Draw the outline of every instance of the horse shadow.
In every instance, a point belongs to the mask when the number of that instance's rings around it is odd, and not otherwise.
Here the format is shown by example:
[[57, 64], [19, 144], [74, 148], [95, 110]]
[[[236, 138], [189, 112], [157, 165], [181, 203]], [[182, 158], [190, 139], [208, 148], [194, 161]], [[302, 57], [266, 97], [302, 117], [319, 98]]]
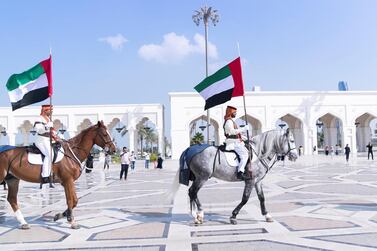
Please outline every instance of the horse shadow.
[[[123, 209], [120, 210], [128, 214], [127, 219], [138, 221], [144, 223], [154, 222], [169, 223], [176, 223], [185, 225], [190, 226], [194, 226], [193, 219], [192, 215], [189, 212], [185, 213], [172, 213], [171, 207], [167, 213], [159, 212], [145, 212], [133, 210]], [[229, 219], [229, 215], [231, 215], [231, 211], [227, 212], [205, 212], [204, 223], [206, 226], [217, 225], [231, 225]], [[245, 219], [241, 217], [238, 221], [239, 224], [253, 224], [257, 223], [257, 220], [251, 219]]]

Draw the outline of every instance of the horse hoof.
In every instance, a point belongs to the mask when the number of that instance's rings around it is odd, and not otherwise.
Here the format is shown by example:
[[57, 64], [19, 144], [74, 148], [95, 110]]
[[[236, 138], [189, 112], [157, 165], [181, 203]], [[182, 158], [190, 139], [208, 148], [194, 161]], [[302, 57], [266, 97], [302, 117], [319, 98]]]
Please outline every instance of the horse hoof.
[[25, 230], [31, 229], [30, 228], [29, 224], [22, 224], [21, 226], [20, 224], [20, 229]]
[[72, 223], [71, 226], [72, 229], [78, 229], [81, 227], [76, 223]]
[[271, 215], [267, 213], [265, 216], [266, 222], [273, 222], [273, 219]]
[[230, 223], [234, 225], [237, 225], [237, 219], [232, 217], [230, 217]]
[[54, 221], [56, 221], [62, 218], [63, 218], [63, 214], [61, 213], [59, 213], [54, 216]]
[[270, 217], [266, 217], [266, 222], [269, 222], [270, 223], [275, 221]]

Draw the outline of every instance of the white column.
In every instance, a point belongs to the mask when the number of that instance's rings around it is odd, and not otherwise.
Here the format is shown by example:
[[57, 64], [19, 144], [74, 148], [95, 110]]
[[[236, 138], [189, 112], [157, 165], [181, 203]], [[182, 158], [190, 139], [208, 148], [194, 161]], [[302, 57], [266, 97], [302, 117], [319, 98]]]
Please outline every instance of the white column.
[[345, 145], [348, 144], [351, 150], [351, 155], [356, 156], [357, 156], [357, 152], [356, 135], [356, 129], [354, 125], [350, 126], [344, 126], [343, 128], [344, 142], [344, 146], [341, 147], [344, 149]]
[[73, 114], [69, 114], [68, 117], [68, 124], [66, 126], [67, 131], [69, 135], [69, 138], [71, 138], [75, 136], [77, 129], [77, 125], [75, 125], [75, 122]]
[[172, 137], [171, 135], [172, 141], [172, 159], [178, 159], [181, 157], [180, 156], [185, 149], [190, 146], [190, 140], [187, 132], [186, 129], [184, 130], [176, 130], [173, 132], [172, 130]]
[[9, 140], [8, 144], [14, 146], [15, 146], [16, 133], [12, 131], [11, 131], [9, 132], [8, 133], [8, 140]]
[[137, 152], [137, 149], [135, 147], [135, 130], [134, 128], [130, 128], [128, 129], [129, 143], [129, 147], [130, 151], [134, 151], [136, 155]]
[[23, 143], [24, 146], [28, 146], [29, 144], [29, 131], [26, 130], [26, 128], [22, 128], [21, 131], [22, 135]]
[[366, 146], [371, 140], [371, 132], [370, 127], [361, 127], [361, 136], [362, 134], [361, 139], [362, 137], [361, 145], [361, 149], [366, 152], [367, 151]]
[[161, 156], [163, 157], [165, 156], [164, 141], [164, 136], [163, 129], [162, 129], [159, 127], [155, 128], [157, 129], [158, 135], [158, 149], [160, 154], [161, 152]]
[[[303, 133], [302, 137], [304, 141], [304, 154], [308, 154], [306, 155], [313, 154], [318, 154], [317, 137], [317, 129], [314, 125], [314, 127], [309, 127], [303, 126]], [[315, 145], [317, 150], [314, 152], [313, 153], [313, 148]], [[297, 145], [296, 146], [297, 148]]]

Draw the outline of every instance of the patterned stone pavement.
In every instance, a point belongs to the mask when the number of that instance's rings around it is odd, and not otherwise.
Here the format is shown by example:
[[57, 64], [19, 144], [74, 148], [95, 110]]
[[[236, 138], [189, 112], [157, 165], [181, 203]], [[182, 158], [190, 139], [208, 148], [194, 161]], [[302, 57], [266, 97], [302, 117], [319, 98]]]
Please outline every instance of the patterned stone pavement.
[[205, 223], [200, 226], [195, 226], [188, 212], [187, 187], [181, 186], [173, 203], [166, 202], [164, 193], [170, 186], [178, 166], [177, 161], [165, 160], [164, 170], [144, 169], [142, 161], [137, 163], [136, 171], [131, 171], [127, 181], [119, 180], [119, 167], [113, 164], [109, 170], [103, 171], [99, 162], [95, 166], [95, 171], [90, 174], [83, 174], [76, 183], [79, 199], [78, 208], [74, 210], [75, 217], [81, 228], [77, 230], [71, 229], [65, 218], [55, 223], [52, 218], [56, 213], [64, 211], [66, 207], [62, 186], [57, 185], [55, 189], [44, 188], [40, 190], [38, 185], [22, 182], [19, 197], [20, 205], [25, 218], [31, 226], [31, 230], [20, 230], [10, 207], [6, 201], [6, 191], [0, 190], [0, 238], [1, 250], [146, 250], [166, 250], [170, 251], [183, 250], [291, 250], [377, 250], [377, 162], [367, 161], [365, 157], [354, 158], [349, 165], [345, 165], [343, 156], [304, 156], [294, 163], [277, 163], [264, 180], [264, 187], [267, 208], [274, 218], [274, 222], [268, 224], [260, 214], [259, 203], [254, 191], [249, 202], [238, 215], [238, 225], [231, 225], [228, 220], [232, 211], [242, 197], [243, 183], [229, 183], [213, 179], [198, 193], [205, 210]]

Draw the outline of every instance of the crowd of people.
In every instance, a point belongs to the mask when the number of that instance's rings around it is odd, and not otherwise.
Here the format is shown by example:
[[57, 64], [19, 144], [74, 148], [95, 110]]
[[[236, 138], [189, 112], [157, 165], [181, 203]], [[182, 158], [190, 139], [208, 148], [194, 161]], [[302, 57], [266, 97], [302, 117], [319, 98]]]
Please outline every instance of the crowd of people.
[[[348, 164], [351, 151], [349, 144], [346, 144], [343, 151], [340, 145], [336, 144], [335, 147], [326, 145], [323, 150], [325, 155], [328, 156], [340, 155], [344, 153], [345, 158], [346, 156], [346, 161]], [[370, 141], [366, 146], [368, 160], [374, 160], [373, 149], [373, 145]], [[314, 154], [317, 150], [317, 148], [315, 145], [313, 148], [313, 152]]]
[[[119, 176], [120, 180], [127, 180], [128, 172], [129, 169], [134, 170], [136, 169], [136, 164], [137, 156], [134, 151], [129, 152], [128, 147], [123, 147], [122, 151], [119, 156], [120, 158], [120, 174]], [[85, 172], [90, 173], [93, 171], [94, 157], [93, 153], [89, 153], [85, 165]], [[105, 153], [103, 164], [103, 170], [109, 170], [112, 162], [112, 158], [110, 154]], [[143, 164], [145, 169], [149, 169], [150, 164], [151, 160], [151, 155], [146, 151], [143, 155]], [[154, 168], [161, 169], [163, 168], [163, 159], [161, 155], [162, 154], [158, 154], [157, 160], [153, 161]]]

